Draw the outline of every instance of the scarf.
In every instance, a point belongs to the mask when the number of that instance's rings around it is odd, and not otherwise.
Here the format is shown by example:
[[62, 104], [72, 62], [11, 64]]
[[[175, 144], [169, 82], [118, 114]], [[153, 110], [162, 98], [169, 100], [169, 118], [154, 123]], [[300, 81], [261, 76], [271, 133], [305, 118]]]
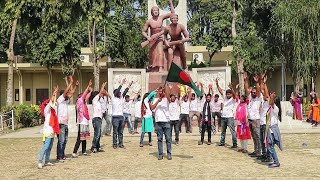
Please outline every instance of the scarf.
[[[211, 122], [211, 115], [210, 102], [208, 102], [206, 101], [203, 108], [203, 121], [206, 121], [206, 118], [210, 124]], [[206, 111], [207, 113], [207, 119], [206, 116]]]
[[247, 112], [246, 107], [246, 103], [241, 103], [239, 104], [238, 105], [236, 111], [235, 119], [241, 121], [239, 122], [244, 123], [246, 122]]
[[60, 129], [58, 120], [55, 109], [51, 108], [49, 125], [52, 127], [53, 127], [54, 134], [60, 134]]

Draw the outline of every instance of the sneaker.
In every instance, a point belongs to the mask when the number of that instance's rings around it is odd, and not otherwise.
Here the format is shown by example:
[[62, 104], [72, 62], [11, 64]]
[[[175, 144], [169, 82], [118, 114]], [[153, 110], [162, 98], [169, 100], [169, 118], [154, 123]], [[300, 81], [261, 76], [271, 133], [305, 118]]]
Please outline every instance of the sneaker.
[[172, 158], [171, 154], [168, 154], [167, 157], [168, 160], [172, 160]]
[[83, 154], [84, 156], [88, 156], [88, 155], [85, 151]]
[[38, 169], [42, 169], [43, 168], [42, 163], [38, 163]]
[[199, 145], [203, 145], [203, 142], [199, 141], [198, 144]]
[[152, 143], [151, 142], [147, 145], [152, 146]]
[[72, 159], [66, 156], [62, 159], [65, 160], [69, 160]]
[[163, 159], [163, 155], [159, 155], [158, 160], [162, 160]]
[[275, 168], [280, 167], [280, 163], [277, 164], [273, 163], [274, 164], [269, 164], [268, 167], [271, 168]]
[[45, 163], [44, 166], [54, 166], [55, 164], [48, 162], [49, 163]]
[[225, 146], [225, 144], [223, 143], [219, 143], [218, 147], [219, 146]]
[[272, 162], [272, 158], [268, 157], [268, 158], [261, 160], [263, 162]]
[[211, 145], [211, 142], [208, 142], [207, 145]]
[[78, 158], [78, 155], [76, 153], [72, 153], [72, 158]]
[[97, 149], [95, 148], [90, 151], [93, 153], [97, 153]]
[[113, 148], [116, 149], [119, 147], [117, 145], [113, 145]]
[[118, 146], [121, 148], [125, 148], [125, 146], [123, 145]]
[[176, 140], [175, 145], [178, 146], [179, 144], [178, 140], [177, 142]]
[[237, 148], [237, 144], [234, 144], [234, 145], [230, 147], [233, 149]]
[[143, 144], [140, 144], [140, 147], [143, 147]]
[[63, 163], [64, 162], [63, 158], [59, 158], [56, 160], [60, 163]]

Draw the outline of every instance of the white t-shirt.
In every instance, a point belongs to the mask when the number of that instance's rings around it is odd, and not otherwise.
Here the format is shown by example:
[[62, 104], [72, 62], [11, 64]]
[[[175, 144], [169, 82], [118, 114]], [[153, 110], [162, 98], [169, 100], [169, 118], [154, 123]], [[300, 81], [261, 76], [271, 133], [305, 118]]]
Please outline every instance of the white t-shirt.
[[135, 114], [135, 117], [140, 118], [141, 118], [141, 111], [142, 101], [141, 100], [139, 101], [135, 101], [134, 104], [135, 112], [134, 110]]
[[60, 124], [68, 125], [68, 108], [69, 100], [65, 100], [64, 96], [62, 95], [64, 94], [60, 95], [58, 99], [57, 100], [57, 115], [59, 123]]
[[212, 99], [210, 104], [211, 110], [211, 112], [221, 112], [223, 102], [220, 100], [219, 99], [216, 103], [214, 100], [215, 99]]
[[195, 99], [190, 101], [190, 111], [198, 111], [198, 100], [196, 97]]
[[189, 114], [190, 110], [190, 105], [189, 101], [186, 102], [182, 100], [181, 103], [181, 114]]
[[266, 120], [267, 112], [269, 108], [269, 102], [267, 101], [263, 101], [262, 106], [260, 113], [261, 117], [260, 115], [261, 119], [260, 117], [260, 125], [264, 125], [266, 124]]
[[180, 118], [180, 114], [178, 100], [174, 101], [176, 102], [170, 102], [169, 105], [169, 119], [172, 120], [179, 120]]
[[206, 99], [204, 95], [201, 100], [200, 98], [198, 101], [198, 110], [202, 115], [203, 112], [204, 104], [206, 101]]
[[106, 103], [104, 99], [102, 98], [104, 97], [100, 97], [99, 94], [95, 96], [92, 101], [93, 109], [93, 118], [98, 117], [102, 119], [103, 113], [104, 113], [102, 104], [105, 103]]
[[162, 98], [161, 102], [159, 102], [155, 109], [155, 121], [158, 122], [169, 122], [169, 106], [168, 108], [169, 104], [167, 98]]
[[123, 113], [130, 114], [131, 114], [131, 110], [132, 100], [131, 100], [127, 102], [125, 101], [124, 100], [123, 107]]
[[44, 111], [45, 120], [43, 128], [43, 134], [48, 134], [46, 135], [52, 134], [54, 133], [53, 128], [54, 127], [51, 127], [49, 123], [50, 123], [51, 112], [51, 108], [52, 104], [51, 102], [49, 103], [45, 106]]
[[247, 97], [249, 98], [248, 111], [248, 119], [255, 120], [260, 120], [260, 110], [262, 102], [262, 97], [260, 96], [261, 97], [252, 98], [251, 94]]
[[100, 100], [101, 104], [102, 111], [103, 113], [107, 112], [108, 108], [107, 107], [108, 101], [108, 97], [107, 96], [103, 96], [103, 98], [102, 96]]
[[118, 98], [114, 96], [113, 95], [112, 102], [112, 116], [123, 116], [124, 102], [124, 98], [122, 96], [119, 98]]
[[271, 109], [270, 118], [270, 127], [274, 125], [278, 124], [279, 119], [278, 117], [279, 109], [275, 104], [272, 111]]
[[236, 102], [234, 98], [232, 97], [229, 99], [227, 99], [226, 95], [224, 98], [223, 108], [221, 117], [225, 118], [229, 118], [234, 117], [234, 113]]

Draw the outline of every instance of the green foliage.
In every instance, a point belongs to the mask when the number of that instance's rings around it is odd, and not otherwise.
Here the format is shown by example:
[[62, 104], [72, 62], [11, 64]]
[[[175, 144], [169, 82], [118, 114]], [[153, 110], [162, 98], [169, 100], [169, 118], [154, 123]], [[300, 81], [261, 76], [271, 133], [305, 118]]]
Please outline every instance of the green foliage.
[[[157, 5], [158, 5], [160, 9], [169, 9], [168, 0], [157, 0]], [[174, 6], [175, 8], [178, 4], [178, 0], [172, 0]]]
[[15, 124], [16, 127], [31, 127], [39, 124], [39, 120], [41, 119], [40, 108], [38, 105], [32, 105], [20, 104], [22, 105], [14, 106], [15, 105], [9, 106], [5, 106], [1, 108], [1, 112], [9, 112], [12, 110], [14, 110], [14, 114]]

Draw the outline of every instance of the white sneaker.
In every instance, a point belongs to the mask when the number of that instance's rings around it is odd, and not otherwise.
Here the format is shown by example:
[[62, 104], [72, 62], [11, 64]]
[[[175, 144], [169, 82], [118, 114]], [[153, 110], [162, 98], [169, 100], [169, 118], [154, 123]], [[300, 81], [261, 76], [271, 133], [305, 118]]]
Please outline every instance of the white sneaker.
[[48, 162], [49, 163], [45, 163], [44, 166], [54, 166], [55, 164]]
[[79, 156], [75, 153], [73, 153], [72, 156], [72, 158], [77, 158]]
[[38, 163], [38, 169], [42, 169], [43, 167], [42, 168], [42, 163]]

